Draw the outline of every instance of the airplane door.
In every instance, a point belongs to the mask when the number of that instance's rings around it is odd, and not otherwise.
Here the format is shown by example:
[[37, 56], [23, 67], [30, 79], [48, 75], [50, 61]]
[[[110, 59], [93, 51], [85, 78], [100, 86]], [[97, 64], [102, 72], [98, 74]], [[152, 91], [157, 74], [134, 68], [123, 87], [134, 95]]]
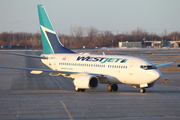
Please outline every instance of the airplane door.
[[131, 63], [130, 64], [129, 71], [129, 75], [133, 75], [133, 70], [135, 63], [133, 62]]

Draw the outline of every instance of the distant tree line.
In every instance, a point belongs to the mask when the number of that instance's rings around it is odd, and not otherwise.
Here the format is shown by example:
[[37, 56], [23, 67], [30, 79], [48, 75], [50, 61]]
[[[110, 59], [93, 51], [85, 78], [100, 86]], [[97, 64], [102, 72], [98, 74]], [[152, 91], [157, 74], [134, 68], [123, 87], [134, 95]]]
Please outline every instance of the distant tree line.
[[[180, 39], [180, 32], [173, 32], [169, 34], [168, 35], [166, 30], [163, 31], [161, 35], [157, 35], [156, 33], [149, 33], [142, 29], [143, 28], [138, 28], [130, 32], [123, 33], [114, 35], [111, 31], [100, 31], [94, 27], [86, 27], [88, 28], [80, 27], [72, 27], [71, 25], [69, 35], [61, 34], [58, 35], [63, 45], [69, 48], [82, 48], [84, 45], [86, 48], [103, 47], [118, 47], [118, 42], [127, 42], [125, 41], [134, 42], [142, 42], [143, 40], [148, 41], [162, 41], [160, 40], [167, 41], [175, 41]], [[25, 46], [29, 48], [42, 48], [41, 36], [40, 33], [36, 33], [16, 32], [17, 33], [10, 32], [2, 32], [4, 33], [0, 33], [0, 46]]]
[[0, 34], [0, 46], [25, 46], [31, 48], [42, 48], [41, 36], [40, 33], [32, 33], [34, 34], [30, 33], [20, 32], [15, 33], [11, 32], [4, 32]]

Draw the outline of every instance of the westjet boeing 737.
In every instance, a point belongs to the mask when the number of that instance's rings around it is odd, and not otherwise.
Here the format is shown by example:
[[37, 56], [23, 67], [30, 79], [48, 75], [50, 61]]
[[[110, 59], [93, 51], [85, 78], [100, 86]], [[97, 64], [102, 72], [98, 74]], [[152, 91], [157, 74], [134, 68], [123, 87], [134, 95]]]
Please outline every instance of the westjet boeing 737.
[[53, 76], [57, 76], [62, 75], [69, 78], [73, 79], [73, 82], [75, 87], [75, 91], [79, 92], [80, 91], [84, 92], [86, 88], [87, 89], [93, 89], [97, 88], [99, 83], [102, 84], [107, 84], [108, 91], [118, 91], [118, 84], [129, 84], [136, 88], [140, 88], [140, 93], [144, 93], [146, 88], [152, 87], [157, 80], [161, 77], [161, 73], [157, 68], [172, 64], [175, 64], [172, 62], [159, 65], [155, 65], [149, 61], [141, 58], [124, 56], [100, 55], [93, 55], [85, 53], [86, 54], [77, 54], [69, 49], [63, 46], [57, 36], [53, 28], [49, 18], [47, 14], [43, 5], [38, 5], [38, 10], [40, 27], [43, 47], [43, 54], [40, 56], [28, 55], [24, 54], [6, 53], [4, 54], [9, 54], [23, 56], [36, 58], [41, 60], [44, 64], [51, 69], [44, 69], [26, 68], [18, 67], [4, 66], [0, 66], [1, 68], [16, 69], [26, 70], [30, 70], [32, 74], [40, 74], [43, 72], [49, 72], [49, 75]]

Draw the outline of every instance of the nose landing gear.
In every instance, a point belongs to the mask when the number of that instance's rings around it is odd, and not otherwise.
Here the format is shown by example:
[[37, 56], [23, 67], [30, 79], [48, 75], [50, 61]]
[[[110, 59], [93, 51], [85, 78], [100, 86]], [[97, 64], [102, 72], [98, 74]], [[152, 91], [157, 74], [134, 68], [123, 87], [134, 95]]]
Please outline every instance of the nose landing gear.
[[140, 93], [145, 93], [146, 92], [145, 88], [140, 88]]

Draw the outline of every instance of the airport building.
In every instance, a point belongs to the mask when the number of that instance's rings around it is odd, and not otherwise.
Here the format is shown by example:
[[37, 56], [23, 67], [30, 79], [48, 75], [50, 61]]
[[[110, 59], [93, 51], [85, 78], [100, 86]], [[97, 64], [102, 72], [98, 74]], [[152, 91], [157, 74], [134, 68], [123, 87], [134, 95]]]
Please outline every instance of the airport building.
[[125, 41], [127, 42], [119, 42], [119, 47], [123, 47], [132, 48], [136, 47], [137, 48], [142, 48], [142, 42], [131, 42]]
[[119, 42], [119, 47], [135, 48], [156, 48], [167, 47], [171, 47], [175, 48], [180, 47], [180, 41], [150, 41], [136, 42], [131, 42], [125, 41], [127, 42]]

